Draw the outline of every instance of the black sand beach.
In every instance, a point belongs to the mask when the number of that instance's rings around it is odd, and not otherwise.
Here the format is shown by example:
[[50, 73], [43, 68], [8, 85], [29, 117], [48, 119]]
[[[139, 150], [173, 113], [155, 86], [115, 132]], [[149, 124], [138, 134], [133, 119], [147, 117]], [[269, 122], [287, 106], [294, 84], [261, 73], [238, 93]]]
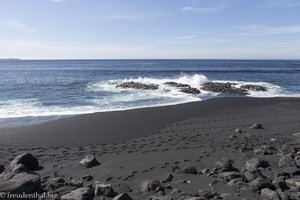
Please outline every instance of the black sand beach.
[[[28, 152], [37, 158], [40, 166], [29, 170], [25, 162], [25, 176], [34, 172], [40, 175], [42, 188], [39, 187], [39, 181], [30, 181], [35, 187], [28, 188], [24, 186], [27, 192], [46, 191], [57, 195], [63, 199], [131, 199], [123, 197], [114, 197], [118, 194], [126, 193], [133, 199], [228, 199], [232, 200], [251, 199], [299, 199], [300, 167], [299, 159], [300, 153], [300, 98], [235, 98], [229, 97], [178, 105], [82, 115], [58, 120], [42, 124], [25, 127], [5, 128], [0, 128], [0, 164], [4, 165], [6, 169], [0, 176], [0, 191], [5, 192], [4, 186], [10, 178], [5, 178], [5, 172], [13, 173], [11, 160], [23, 153]], [[87, 168], [78, 162], [85, 156], [90, 154], [94, 155], [99, 163]], [[93, 196], [96, 186], [96, 197]], [[85, 177], [88, 173], [90, 178]]]

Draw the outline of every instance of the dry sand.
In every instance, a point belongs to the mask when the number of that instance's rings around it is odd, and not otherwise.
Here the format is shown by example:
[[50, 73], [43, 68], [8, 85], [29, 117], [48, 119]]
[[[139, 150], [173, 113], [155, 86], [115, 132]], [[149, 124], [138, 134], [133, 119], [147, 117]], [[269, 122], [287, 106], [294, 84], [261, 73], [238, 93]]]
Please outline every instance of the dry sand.
[[[243, 169], [246, 161], [252, 158], [262, 158], [269, 162], [270, 166], [265, 169], [259, 169], [263, 176], [273, 181], [276, 173], [286, 170], [285, 166], [279, 169], [278, 162], [282, 155], [292, 153], [295, 158], [300, 152], [300, 134], [294, 134], [300, 132], [300, 98], [269, 98], [265, 99], [249, 98], [219, 98], [206, 101], [178, 105], [113, 112], [89, 114], [72, 117], [32, 126], [0, 129], [0, 163], [7, 167], [10, 161], [18, 155], [27, 152], [37, 157], [42, 168], [36, 171], [40, 175], [43, 188], [60, 196], [82, 186], [91, 184], [95, 188], [95, 181], [111, 184], [116, 193], [126, 192], [133, 199], [148, 199], [152, 196], [158, 196], [157, 199], [187, 199], [191, 198], [210, 199], [207, 190], [213, 193], [211, 198], [223, 197], [223, 199], [261, 199], [261, 191], [252, 191], [249, 185], [250, 181], [244, 180], [245, 186], [241, 187], [227, 185], [215, 168], [215, 162], [227, 157], [233, 161], [233, 166], [238, 169], [243, 176]], [[143, 194], [137, 192], [142, 180], [156, 180], [161, 181], [169, 174], [175, 177], [169, 183], [162, 183], [160, 188]], [[55, 177], [62, 177], [67, 183], [71, 177], [79, 182], [85, 174], [89, 174], [94, 178], [74, 186], [69, 185], [50, 190], [48, 184]], [[101, 164], [87, 169], [78, 162], [87, 154], [93, 154]], [[256, 153], [252, 151], [264, 145], [268, 145], [275, 149], [271, 156], [263, 151]], [[189, 166], [194, 166], [198, 174], [182, 174], [179, 170]], [[248, 128], [255, 123], [260, 123], [264, 129], [254, 129]], [[296, 174], [291, 176], [298, 178], [300, 170], [296, 165]], [[93, 199], [113, 199], [110, 197], [98, 196]], [[234, 132], [237, 128], [242, 129], [240, 133]], [[274, 191], [279, 188], [272, 188]]]

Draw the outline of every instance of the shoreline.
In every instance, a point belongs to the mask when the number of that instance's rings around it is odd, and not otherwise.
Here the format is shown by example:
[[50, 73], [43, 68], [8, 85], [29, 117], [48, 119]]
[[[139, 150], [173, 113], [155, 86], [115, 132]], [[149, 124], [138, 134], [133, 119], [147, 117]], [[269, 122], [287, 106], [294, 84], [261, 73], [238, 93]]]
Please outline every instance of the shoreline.
[[119, 111], [99, 112], [86, 114], [82, 114], [50, 121], [40, 124], [36, 124], [27, 126], [9, 127], [0, 128], [0, 145], [6, 145], [19, 144], [24, 145], [29, 144], [35, 146], [65, 146], [101, 144], [120, 142], [125, 140], [148, 135], [160, 130], [166, 125], [191, 118], [221, 109], [228, 109], [233, 108], [235, 109], [265, 106], [282, 102], [297, 102], [300, 98], [294, 97], [252, 98], [254, 97], [220, 97], [203, 101], [199, 101], [163, 106], [139, 108]]
[[[89, 200], [104, 199], [112, 200], [116, 195], [125, 193], [135, 200], [144, 200], [165, 199], [169, 200], [204, 199], [254, 200], [265, 199], [267, 194], [287, 196], [292, 200], [298, 200], [299, 194], [297, 187], [300, 171], [299, 159], [300, 151], [300, 98], [234, 98], [230, 97], [163, 107], [145, 108], [133, 110], [82, 115], [28, 127], [4, 129], [0, 129], [0, 166], [4, 171], [0, 176], [0, 192], [10, 192], [23, 185], [22, 191], [31, 194], [38, 191], [45, 191], [56, 195], [62, 199], [81, 199], [85, 198]], [[23, 177], [30, 180], [35, 187], [26, 187], [27, 182], [23, 184]], [[17, 160], [24, 162], [25, 170], [16, 165]], [[101, 193], [102, 188], [109, 188], [110, 193]], [[90, 168], [83, 163], [91, 164]], [[281, 184], [287, 184], [284, 189]]]

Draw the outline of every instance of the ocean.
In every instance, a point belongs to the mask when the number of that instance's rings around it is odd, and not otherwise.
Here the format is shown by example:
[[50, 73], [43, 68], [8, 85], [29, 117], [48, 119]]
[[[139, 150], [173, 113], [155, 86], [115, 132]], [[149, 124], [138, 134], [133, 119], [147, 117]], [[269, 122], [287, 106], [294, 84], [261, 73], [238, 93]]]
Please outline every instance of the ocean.
[[[202, 84], [211, 81], [233, 82], [238, 87], [243, 84], [255, 84], [267, 87], [268, 91], [264, 92], [250, 92], [249, 97], [276, 97], [281, 96], [300, 97], [300, 61], [294, 60], [7, 60], [0, 62], [0, 127], [20, 126], [43, 122], [59, 118], [88, 113], [122, 110], [145, 107], [168, 105], [205, 100], [222, 96], [223, 94], [214, 93], [203, 91], [198, 95], [193, 95], [182, 93], [177, 89], [168, 86], [163, 83], [170, 81], [187, 84], [199, 89]], [[160, 89], [152, 91], [116, 88], [116, 85], [126, 81], [134, 81], [149, 84], [158, 84]]]

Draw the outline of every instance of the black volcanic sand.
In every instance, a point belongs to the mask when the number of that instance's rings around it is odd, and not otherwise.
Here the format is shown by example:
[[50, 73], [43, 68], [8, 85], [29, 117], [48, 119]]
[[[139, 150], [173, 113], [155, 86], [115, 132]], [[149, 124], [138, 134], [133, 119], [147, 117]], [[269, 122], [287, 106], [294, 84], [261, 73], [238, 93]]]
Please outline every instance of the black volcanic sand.
[[[110, 183], [117, 193], [127, 192], [134, 200], [147, 199], [151, 196], [162, 196], [163, 192], [150, 191], [146, 194], [140, 194], [136, 192], [138, 187], [143, 180], [162, 180], [169, 173], [174, 175], [172, 182], [161, 184], [166, 196], [173, 193], [174, 199], [186, 199], [190, 197], [201, 196], [201, 190], [206, 189], [213, 191], [220, 195], [225, 199], [235, 200], [250, 199], [261, 199], [259, 192], [229, 186], [217, 175], [210, 174], [215, 166], [215, 162], [223, 158], [231, 158], [234, 167], [241, 171], [246, 161], [252, 158], [261, 158], [267, 160], [271, 166], [266, 169], [260, 169], [263, 175], [273, 180], [275, 173], [280, 171], [278, 164], [281, 155], [285, 154], [283, 147], [292, 147], [293, 150], [300, 150], [300, 134], [295, 134], [300, 132], [300, 98], [270, 98], [266, 99], [248, 98], [219, 98], [206, 101], [190, 103], [180, 105], [112, 112], [82, 115], [27, 127], [7, 128], [0, 129], [0, 163], [7, 167], [10, 161], [18, 155], [27, 152], [37, 157], [43, 169], [35, 171], [41, 175], [42, 185], [46, 190], [50, 180], [55, 177], [63, 177], [66, 181], [71, 177], [80, 182], [82, 176], [89, 174], [94, 178], [90, 181], [84, 181], [83, 185], [91, 184], [95, 187], [95, 181]], [[86, 168], [78, 163], [86, 154], [93, 154], [101, 164], [91, 168]], [[194, 166], [200, 173], [204, 168], [210, 171], [203, 174], [176, 174], [176, 168], [183, 168], [187, 166]], [[256, 154], [252, 151], [263, 145], [270, 145], [276, 151], [271, 155]], [[74, 190], [77, 186], [64, 186], [51, 192], [62, 195]], [[254, 129], [248, 128], [255, 123], [261, 123], [264, 129]], [[117, 186], [123, 183], [128, 184], [133, 191]], [[242, 129], [241, 134], [234, 131], [238, 128]], [[108, 196], [104, 199], [113, 199]], [[299, 151], [293, 154], [299, 155]], [[98, 195], [95, 199], [101, 199]], [[157, 198], [161, 199], [172, 199], [170, 198]]]

